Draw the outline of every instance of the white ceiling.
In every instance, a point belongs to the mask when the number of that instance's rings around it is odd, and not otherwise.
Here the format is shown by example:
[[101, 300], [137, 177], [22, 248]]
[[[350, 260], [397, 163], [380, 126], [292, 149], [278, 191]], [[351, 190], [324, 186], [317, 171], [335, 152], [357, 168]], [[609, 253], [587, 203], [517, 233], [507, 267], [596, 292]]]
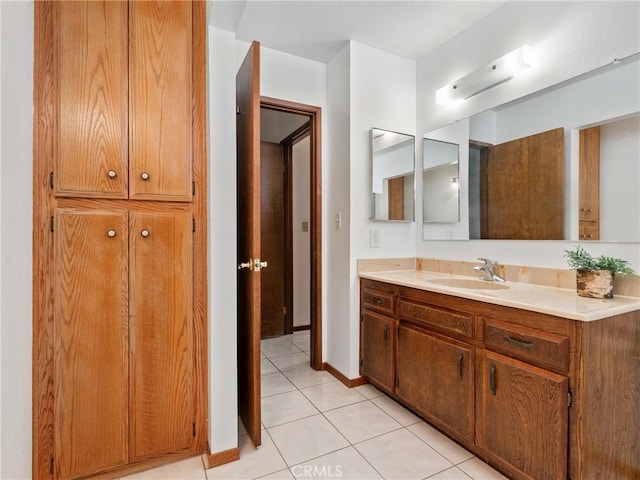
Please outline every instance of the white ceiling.
[[297, 0], [281, 1], [259, 0], [214, 0], [210, 6], [209, 23], [213, 26], [236, 33], [236, 39], [248, 42], [258, 40], [262, 46], [321, 62], [327, 63], [347, 41], [352, 40], [407, 58], [417, 60], [505, 3], [505, 1], [343, 1], [322, 0], [316, 1]]

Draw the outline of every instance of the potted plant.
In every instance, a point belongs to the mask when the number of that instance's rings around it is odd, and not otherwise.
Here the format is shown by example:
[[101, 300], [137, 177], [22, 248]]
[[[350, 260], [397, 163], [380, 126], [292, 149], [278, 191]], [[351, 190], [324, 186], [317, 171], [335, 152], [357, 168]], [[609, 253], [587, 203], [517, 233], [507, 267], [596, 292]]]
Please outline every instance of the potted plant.
[[577, 278], [577, 293], [579, 296], [595, 298], [613, 298], [613, 282], [616, 273], [628, 275], [634, 275], [635, 273], [629, 266], [627, 261], [617, 258], [601, 255], [595, 258], [579, 245], [573, 250], [565, 250], [565, 256], [570, 267], [576, 270]]

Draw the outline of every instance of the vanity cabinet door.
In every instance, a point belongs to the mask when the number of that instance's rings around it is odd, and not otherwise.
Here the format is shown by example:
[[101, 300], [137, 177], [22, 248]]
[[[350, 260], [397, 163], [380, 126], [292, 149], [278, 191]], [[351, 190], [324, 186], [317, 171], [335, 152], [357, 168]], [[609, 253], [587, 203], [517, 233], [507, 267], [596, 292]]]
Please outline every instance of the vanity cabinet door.
[[461, 436], [469, 441], [473, 441], [473, 398], [474, 394], [473, 367], [473, 350], [469, 345], [435, 334], [401, 325], [398, 330], [397, 339], [396, 378], [396, 395], [425, 417], [444, 430]]
[[397, 320], [364, 310], [361, 316], [360, 374], [388, 393], [393, 393], [395, 378], [394, 374], [395, 368], [394, 362], [395, 354], [395, 336]]
[[568, 421], [568, 378], [511, 358], [486, 350], [483, 354], [480, 371], [479, 399], [476, 438], [478, 444], [490, 458], [502, 460], [525, 474], [524, 478], [545, 479], [567, 479]]

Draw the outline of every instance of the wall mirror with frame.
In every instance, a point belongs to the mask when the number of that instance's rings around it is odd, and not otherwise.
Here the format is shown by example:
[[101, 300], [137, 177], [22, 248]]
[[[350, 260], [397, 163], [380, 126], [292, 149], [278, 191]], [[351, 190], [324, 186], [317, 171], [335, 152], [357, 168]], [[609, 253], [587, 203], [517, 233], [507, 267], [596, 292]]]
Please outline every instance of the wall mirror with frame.
[[[460, 219], [457, 223], [445, 224], [424, 223], [423, 240], [503, 239], [640, 242], [640, 191], [637, 187], [640, 168], [640, 53], [626, 58], [575, 78], [427, 133], [426, 137], [460, 144], [459, 182]], [[499, 168], [482, 172], [483, 163], [498, 161], [486, 157], [487, 149], [504, 150], [512, 156], [515, 148], [528, 154], [514, 156], [519, 160], [494, 178], [490, 172]], [[505, 196], [502, 208], [486, 208], [487, 199]], [[504, 227], [508, 222], [500, 216], [500, 212], [512, 213], [511, 218], [521, 218], [521, 223]], [[488, 230], [499, 231], [497, 235], [485, 235], [487, 223], [494, 225]], [[537, 137], [549, 133], [551, 140]], [[511, 203], [516, 197], [519, 204]]]
[[372, 128], [370, 132], [371, 148], [371, 209], [370, 220], [387, 221], [410, 222], [414, 221], [415, 187], [414, 177], [415, 163], [415, 136], [380, 129]]

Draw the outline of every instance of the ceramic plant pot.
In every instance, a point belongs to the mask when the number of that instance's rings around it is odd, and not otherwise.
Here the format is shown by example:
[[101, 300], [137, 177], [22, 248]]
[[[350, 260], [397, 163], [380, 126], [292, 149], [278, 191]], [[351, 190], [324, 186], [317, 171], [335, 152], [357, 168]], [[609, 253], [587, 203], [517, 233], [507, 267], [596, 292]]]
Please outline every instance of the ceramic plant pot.
[[593, 270], [579, 269], [576, 270], [577, 278], [577, 294], [580, 296], [594, 298], [613, 298], [613, 284], [615, 272], [609, 270]]

